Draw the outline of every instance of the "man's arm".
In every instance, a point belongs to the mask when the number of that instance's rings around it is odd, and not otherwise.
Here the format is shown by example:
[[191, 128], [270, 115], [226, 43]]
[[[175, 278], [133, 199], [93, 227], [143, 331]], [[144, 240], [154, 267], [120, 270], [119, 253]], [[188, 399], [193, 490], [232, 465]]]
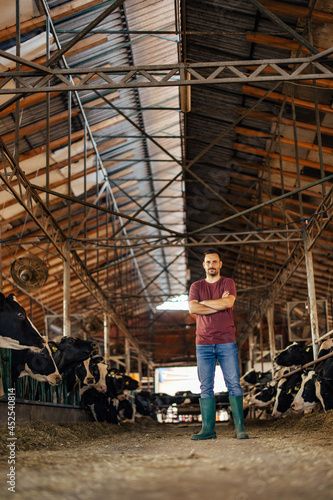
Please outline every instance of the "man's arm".
[[225, 310], [232, 307], [235, 301], [235, 297], [227, 291], [225, 291], [220, 299], [216, 299], [206, 300], [199, 302], [197, 300], [193, 300], [189, 302], [189, 309], [191, 314], [208, 315], [214, 314], [214, 313]]
[[220, 299], [205, 300], [200, 302], [200, 304], [213, 309], [215, 311], [222, 311], [230, 308], [233, 307], [235, 300], [235, 296], [231, 295], [229, 291], [225, 291]]
[[189, 310], [191, 314], [204, 315], [210, 315], [215, 313], [218, 312], [218, 311], [208, 306], [203, 305], [203, 303], [196, 300], [191, 300], [189, 303]]

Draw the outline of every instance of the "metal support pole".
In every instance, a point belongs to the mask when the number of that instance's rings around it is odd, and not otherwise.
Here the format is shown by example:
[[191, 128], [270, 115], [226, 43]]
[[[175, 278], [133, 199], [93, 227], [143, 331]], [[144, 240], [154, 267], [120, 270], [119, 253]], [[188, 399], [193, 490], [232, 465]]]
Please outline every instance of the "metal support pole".
[[139, 388], [141, 388], [142, 376], [142, 359], [139, 353], [138, 354], [138, 368]]
[[3, 290], [2, 269], [2, 251], [1, 234], [1, 223], [0, 225], [0, 292], [2, 292]]
[[263, 345], [263, 325], [261, 320], [258, 326], [259, 328], [260, 350], [261, 366], [261, 372], [265, 371], [264, 370], [264, 362]]
[[276, 349], [275, 348], [275, 344], [274, 325], [274, 307], [273, 305], [267, 309], [267, 320], [269, 337], [270, 351], [270, 355], [272, 363], [272, 376], [274, 376], [274, 371], [273, 360], [275, 356]]
[[316, 299], [315, 288], [315, 283], [313, 265], [312, 250], [308, 250], [308, 238], [305, 230], [304, 235], [304, 246], [306, 269], [307, 276], [308, 294], [310, 315], [311, 335], [312, 339], [313, 355], [316, 360], [318, 356], [318, 346], [317, 342], [319, 338], [319, 333], [318, 320]]
[[110, 354], [109, 351], [109, 317], [107, 312], [105, 310], [104, 312], [104, 319], [103, 323], [104, 329], [104, 358], [106, 363], [108, 364]]
[[63, 336], [71, 336], [70, 310], [70, 273], [71, 269], [70, 264], [70, 252], [68, 243], [67, 242], [65, 252], [67, 257], [63, 264], [64, 273], [63, 274]]
[[251, 370], [254, 366], [254, 357], [253, 353], [254, 349], [254, 337], [253, 330], [252, 330], [249, 336], [249, 358], [250, 368]]
[[130, 343], [128, 339], [126, 337], [125, 339], [125, 363], [126, 373], [129, 374], [130, 372]]

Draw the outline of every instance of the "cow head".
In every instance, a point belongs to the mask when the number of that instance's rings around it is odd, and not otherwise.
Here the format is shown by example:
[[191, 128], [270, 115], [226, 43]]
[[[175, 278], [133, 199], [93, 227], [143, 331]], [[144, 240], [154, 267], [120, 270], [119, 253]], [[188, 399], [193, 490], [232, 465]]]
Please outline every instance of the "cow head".
[[17, 301], [14, 294], [10, 294], [6, 297], [0, 292], [0, 347], [18, 350], [25, 349], [29, 349], [37, 351], [43, 348], [46, 342], [46, 340], [38, 331], [29, 318], [28, 318], [24, 309]]
[[49, 342], [55, 362], [61, 374], [66, 370], [75, 366], [87, 359], [99, 348], [95, 342], [84, 340], [74, 337], [63, 337], [60, 342]]
[[28, 351], [27, 358], [25, 364], [25, 369], [19, 376], [21, 379], [24, 375], [28, 375], [37, 380], [42, 382], [45, 381], [52, 385], [56, 385], [61, 381], [61, 377], [54, 360], [50, 348], [47, 344], [41, 351], [37, 352]]
[[292, 404], [291, 403], [291, 408], [294, 412], [299, 413], [313, 408], [317, 405], [318, 401], [315, 388], [316, 374], [314, 370], [311, 370], [307, 373], [302, 373], [302, 379], [300, 389], [297, 393]]

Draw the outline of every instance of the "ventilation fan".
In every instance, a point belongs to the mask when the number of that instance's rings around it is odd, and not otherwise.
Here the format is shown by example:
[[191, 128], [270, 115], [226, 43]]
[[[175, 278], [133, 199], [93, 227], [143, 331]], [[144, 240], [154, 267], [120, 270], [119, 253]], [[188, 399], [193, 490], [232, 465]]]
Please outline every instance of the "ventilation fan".
[[41, 259], [31, 253], [25, 256], [16, 260], [12, 263], [10, 271], [13, 279], [19, 286], [25, 290], [30, 291], [36, 290], [42, 287], [45, 283], [48, 277], [48, 271], [47, 266]]
[[[306, 341], [311, 339], [311, 333], [310, 314], [308, 302], [298, 301], [287, 303], [288, 313], [288, 325], [289, 341]], [[327, 320], [328, 316], [327, 305], [327, 301], [323, 300], [318, 300], [316, 303], [317, 305], [318, 325], [320, 337], [328, 331], [328, 324]]]
[[94, 315], [90, 315], [83, 318], [81, 324], [82, 330], [90, 336], [94, 336], [100, 333], [103, 328], [103, 322], [98, 316]]

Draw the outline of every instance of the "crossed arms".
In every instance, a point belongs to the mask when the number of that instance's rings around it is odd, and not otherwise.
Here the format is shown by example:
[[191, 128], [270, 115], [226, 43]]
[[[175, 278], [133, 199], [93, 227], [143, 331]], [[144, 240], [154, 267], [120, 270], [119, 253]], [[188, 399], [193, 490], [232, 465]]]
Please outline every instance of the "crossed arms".
[[204, 315], [210, 315], [215, 313], [221, 311], [231, 308], [234, 304], [235, 300], [235, 296], [231, 295], [228, 291], [225, 291], [220, 299], [205, 300], [200, 302], [196, 300], [191, 300], [189, 303], [189, 310], [191, 314]]

